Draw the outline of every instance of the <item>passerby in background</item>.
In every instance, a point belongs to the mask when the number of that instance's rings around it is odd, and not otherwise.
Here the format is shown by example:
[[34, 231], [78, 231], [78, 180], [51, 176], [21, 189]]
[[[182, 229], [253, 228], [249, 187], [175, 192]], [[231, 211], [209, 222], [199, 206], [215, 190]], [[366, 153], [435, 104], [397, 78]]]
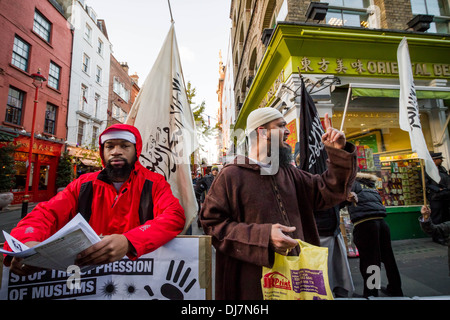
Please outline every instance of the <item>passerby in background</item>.
[[191, 172], [192, 183], [194, 187], [199, 179], [196, 174], [195, 172]]
[[377, 266], [381, 269], [381, 263], [383, 263], [385, 269], [388, 282], [387, 288], [382, 288], [385, 294], [391, 296], [403, 296], [401, 285], [401, 279], [392, 248], [389, 225], [385, 222], [386, 211], [376, 187], [377, 176], [373, 174], [358, 172], [354, 183], [352, 187], [352, 193], [347, 200], [349, 201], [348, 210], [351, 220], [354, 226], [353, 233], [353, 239], [359, 251], [360, 267], [360, 271], [364, 281], [364, 297], [374, 296], [378, 297], [378, 289], [369, 287], [367, 279], [374, 273], [367, 270], [371, 266]]
[[422, 216], [419, 219], [422, 230], [433, 237], [435, 236], [441, 239], [445, 239], [445, 241], [448, 246], [448, 255], [449, 277], [450, 275], [450, 220], [439, 224], [435, 224], [432, 222], [431, 215], [432, 212], [428, 206], [422, 206], [421, 211]]
[[[329, 155], [329, 169], [322, 175], [313, 175], [298, 169], [292, 165], [292, 149], [286, 142], [289, 132], [282, 114], [277, 110], [269, 107], [255, 110], [247, 117], [247, 131], [250, 139], [248, 157], [238, 155], [222, 169], [208, 193], [200, 214], [200, 219], [205, 233], [212, 236], [212, 241], [216, 250], [215, 299], [262, 299], [261, 279], [263, 266], [272, 267], [274, 260], [274, 252], [284, 255], [299, 255], [296, 238], [318, 246], [320, 241], [313, 215], [313, 211], [333, 206], [345, 200], [356, 173], [356, 157], [354, 145], [347, 143], [343, 133], [331, 127], [327, 114], [325, 118], [326, 132], [322, 137]], [[276, 166], [276, 157], [279, 165], [275, 173], [266, 168]], [[280, 146], [275, 149], [272, 145]]]
[[[140, 133], [133, 125], [117, 124], [106, 129], [99, 137], [100, 154], [104, 169], [94, 173], [88, 173], [81, 176], [47, 202], [40, 202], [11, 232], [12, 236], [30, 247], [48, 238], [71, 220], [79, 211], [97, 234], [103, 236], [102, 240], [80, 253], [76, 262], [79, 266], [104, 264], [122, 259], [126, 255], [131, 259], [135, 259], [144, 254], [152, 251], [171, 240], [183, 230], [185, 222], [184, 211], [179, 202], [173, 195], [169, 185], [162, 175], [150, 171], [142, 166], [138, 160], [142, 149], [142, 141]], [[6, 257], [5, 264], [11, 267], [11, 271], [21, 276], [35, 272], [35, 268], [23, 264], [21, 259]]]
[[[194, 190], [198, 205], [199, 211], [200, 212], [203, 203], [205, 199], [206, 195], [219, 171], [218, 167], [217, 166], [213, 166], [210, 173], [205, 175], [205, 176], [197, 180], [195, 187], [194, 185]], [[197, 223], [199, 228], [201, 228], [201, 225], [199, 219], [199, 215], [197, 218]]]
[[212, 166], [211, 171], [210, 173], [206, 175], [202, 178], [198, 179], [195, 185], [194, 189], [196, 197], [198, 202], [203, 203], [206, 195], [219, 171], [218, 167], [216, 166]]
[[[439, 224], [446, 221], [450, 221], [450, 177], [447, 170], [442, 165], [443, 159], [442, 152], [430, 154], [438, 169], [441, 179], [439, 183], [436, 182], [426, 174], [425, 179], [427, 194], [427, 198], [429, 202], [431, 211], [431, 221], [435, 224]], [[444, 245], [447, 239], [441, 238], [436, 234], [431, 238], [436, 242]]]

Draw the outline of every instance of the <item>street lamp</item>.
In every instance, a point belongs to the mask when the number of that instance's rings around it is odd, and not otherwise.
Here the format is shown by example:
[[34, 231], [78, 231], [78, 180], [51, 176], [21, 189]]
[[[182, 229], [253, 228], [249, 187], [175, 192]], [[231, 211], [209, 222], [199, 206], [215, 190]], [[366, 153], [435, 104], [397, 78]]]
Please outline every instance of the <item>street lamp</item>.
[[22, 204], [22, 209], [21, 216], [22, 218], [27, 215], [29, 199], [30, 198], [29, 191], [29, 183], [31, 171], [32, 155], [34, 140], [35, 122], [36, 112], [38, 100], [38, 93], [43, 84], [47, 79], [41, 75], [39, 68], [37, 73], [32, 74], [31, 76], [33, 79], [33, 84], [35, 87], [35, 95], [34, 104], [31, 133], [29, 149], [28, 160], [27, 172], [25, 184], [25, 193]]

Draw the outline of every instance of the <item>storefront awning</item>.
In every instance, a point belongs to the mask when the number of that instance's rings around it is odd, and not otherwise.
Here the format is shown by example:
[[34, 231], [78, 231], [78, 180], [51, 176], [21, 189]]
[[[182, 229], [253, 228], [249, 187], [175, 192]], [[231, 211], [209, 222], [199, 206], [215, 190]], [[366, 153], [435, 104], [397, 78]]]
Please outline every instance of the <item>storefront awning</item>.
[[69, 155], [74, 157], [78, 159], [83, 165], [91, 167], [101, 167], [100, 162], [100, 157], [98, 151], [91, 150], [77, 147], [69, 147], [68, 150]]
[[[352, 92], [351, 90], [352, 97], [382, 97], [399, 98], [399, 91], [400, 93], [399, 85], [370, 84], [358, 83], [352, 83], [348, 86], [351, 86]], [[416, 93], [418, 99], [450, 99], [450, 87], [442, 87], [420, 86], [416, 86]]]
[[101, 167], [97, 161], [89, 159], [83, 159], [81, 158], [79, 159], [82, 164], [86, 166], [93, 167]]

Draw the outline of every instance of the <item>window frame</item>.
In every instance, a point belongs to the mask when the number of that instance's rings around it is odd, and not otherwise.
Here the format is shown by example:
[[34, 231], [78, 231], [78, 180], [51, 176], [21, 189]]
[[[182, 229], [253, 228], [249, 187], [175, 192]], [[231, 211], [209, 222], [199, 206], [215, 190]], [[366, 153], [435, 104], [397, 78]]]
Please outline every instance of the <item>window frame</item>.
[[86, 23], [84, 32], [84, 36], [83, 36], [86, 41], [90, 44], [92, 43], [92, 29], [88, 23]]
[[[14, 40], [12, 52], [11, 64], [16, 67], [23, 71], [28, 72], [29, 67], [29, 63], [31, 46], [30, 44], [17, 35], [15, 35]], [[27, 48], [26, 57], [23, 56], [22, 53], [17, 52], [18, 49], [23, 50], [23, 48], [20, 48], [17, 43], [16, 45], [16, 40], [22, 42], [20, 43], [28, 47]], [[25, 66], [25, 68], [22, 67], [22, 64], [26, 65]], [[15, 58], [17, 55], [20, 59]], [[17, 64], [14, 62], [18, 60]], [[25, 63], [23, 63], [23, 61], [24, 59]]]
[[[49, 68], [48, 79], [47, 84], [52, 88], [58, 90], [60, 89], [61, 69], [61, 67], [52, 61], [50, 61]], [[58, 72], [58, 73], [57, 77], [55, 77], [52, 71], [52, 66], [54, 66]], [[56, 87], [51, 84], [55, 83], [56, 81]]]
[[[35, 33], [44, 40], [49, 43], [51, 43], [52, 29], [52, 24], [39, 10], [35, 9], [35, 11], [33, 23], [33, 29], [34, 33]], [[36, 15], [42, 20], [48, 24], [48, 30], [41, 22], [36, 20]], [[46, 32], [47, 33], [43, 34], [42, 30], [45, 30]], [[38, 24], [37, 28], [36, 24]]]
[[[86, 122], [82, 120], [79, 119], [78, 121], [77, 130], [77, 144], [78, 146], [82, 146], [84, 141], [84, 135], [86, 127]], [[80, 124], [82, 124], [81, 129], [81, 137], [80, 134]]]
[[[47, 103], [46, 107], [44, 125], [44, 133], [55, 135], [56, 129], [57, 111], [58, 107], [56, 105], [49, 103]], [[53, 108], [53, 115], [54, 119], [49, 118], [48, 115], [48, 108], [51, 107]], [[49, 123], [53, 124], [52, 125], [51, 130], [48, 130], [49, 127]]]
[[[20, 126], [22, 123], [22, 117], [24, 104], [26, 93], [23, 91], [14, 87], [10, 86], [8, 92], [7, 103], [5, 117], [5, 122], [11, 124]], [[10, 110], [11, 109], [18, 110], [18, 117], [17, 115], [18, 120], [17, 122], [9, 121], [8, 118], [8, 110]], [[10, 93], [12, 89], [13, 90], [19, 93], [19, 97], [18, 98], [14, 97], [12, 97]], [[12, 98], [16, 99], [20, 104], [20, 108], [17, 106], [11, 103]], [[9, 118], [11, 119], [15, 118], [15, 114], [13, 114], [13, 116]]]
[[102, 71], [103, 71], [101, 67], [97, 65], [96, 69], [96, 73], [95, 78], [96, 76], [96, 82], [99, 84], [101, 84], [102, 78]]
[[[441, 12], [437, 16], [429, 12], [429, 5], [426, 0], [422, 0], [422, 2], [425, 12], [423, 12], [420, 10], [414, 12], [413, 4], [413, 0], [410, 0], [411, 7], [411, 11], [414, 17], [421, 14], [432, 14], [434, 17], [433, 22], [430, 23], [430, 28], [425, 32], [430, 33], [450, 33], [450, 3], [444, 4], [445, 15], [442, 15]], [[442, 27], [445, 25], [446, 30], [442, 31], [438, 31], [438, 23]], [[437, 0], [438, 8], [439, 6], [441, 1]]]
[[103, 41], [99, 38], [98, 37], [97, 52], [101, 57], [103, 57], [104, 45]]
[[80, 97], [80, 109], [81, 111], [85, 111], [85, 103], [87, 106], [88, 90], [89, 90], [88, 86], [82, 83], [80, 88], [81, 92]]
[[86, 73], [87, 74], [89, 74], [90, 66], [90, 57], [85, 53], [83, 53], [82, 67], [82, 71]]

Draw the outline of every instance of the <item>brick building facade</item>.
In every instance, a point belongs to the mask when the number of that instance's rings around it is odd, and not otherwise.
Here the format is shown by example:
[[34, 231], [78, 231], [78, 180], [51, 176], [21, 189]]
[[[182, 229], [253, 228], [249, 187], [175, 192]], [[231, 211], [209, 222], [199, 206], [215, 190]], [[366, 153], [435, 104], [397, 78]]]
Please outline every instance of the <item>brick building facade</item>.
[[110, 83], [107, 115], [107, 127], [119, 123], [124, 123], [136, 97], [139, 91], [138, 82], [139, 77], [135, 75], [130, 76], [128, 64], [125, 62], [118, 62], [116, 58], [111, 54], [110, 77], [109, 85]]
[[[343, 131], [348, 141], [354, 144], [358, 151], [358, 164], [360, 171], [378, 175], [377, 188], [388, 213], [387, 219], [393, 240], [425, 236], [417, 224], [417, 217], [424, 202], [420, 171], [424, 171], [408, 132], [401, 129], [399, 123], [399, 109], [400, 75], [397, 52], [400, 44], [407, 40], [422, 132], [428, 152], [441, 152], [447, 160], [450, 156], [450, 136], [449, 131], [450, 111], [450, 0], [444, 0], [343, 0], [325, 1], [328, 5], [322, 17], [306, 17], [310, 4], [324, 6], [318, 2], [285, 0], [274, 1], [232, 0], [230, 14], [232, 22], [231, 39], [232, 46], [234, 91], [236, 103], [236, 119], [229, 145], [234, 152], [245, 153], [247, 149], [246, 120], [250, 112], [258, 108], [271, 107], [282, 113], [290, 133], [286, 141], [294, 149], [304, 136], [300, 123], [302, 81], [314, 101], [318, 116], [322, 118], [328, 113], [334, 127]], [[444, 167], [449, 168], [449, 162], [444, 159]], [[414, 24], [419, 18], [421, 23]]]
[[[237, 116], [256, 72], [266, 50], [264, 42], [270, 40], [271, 30], [275, 27], [277, 20], [296, 23], [306, 23], [305, 15], [311, 1], [281, 0], [258, 1], [254, 0], [231, 0], [230, 17], [232, 21], [231, 39], [234, 79], [234, 90]], [[330, 4], [331, 11], [340, 12], [346, 10], [361, 15], [361, 21], [365, 20], [367, 28], [398, 30], [404, 30], [408, 28], [407, 23], [418, 13], [428, 14], [435, 13], [428, 7], [425, 12], [416, 12], [422, 8], [413, 9], [410, 0], [374, 0], [371, 6], [371, 1], [363, 0], [355, 2], [360, 3], [358, 7], [346, 7], [344, 0], [337, 1], [322, 1]], [[450, 15], [448, 0], [440, 1], [432, 1], [440, 4], [439, 19], [448, 26]], [[320, 24], [330, 24], [329, 18], [320, 22]]]
[[71, 68], [71, 58], [73, 34], [60, 6], [54, 1], [19, 0], [15, 1], [0, 1], [0, 36], [2, 40], [0, 51], [0, 129], [18, 135], [13, 143], [19, 147], [15, 152], [16, 168], [16, 184], [13, 188], [14, 203], [20, 202], [25, 191], [26, 169], [32, 127], [35, 93], [35, 89], [31, 75], [39, 71], [47, 80], [39, 90], [36, 112], [32, 162], [32, 174], [30, 182], [31, 201], [47, 200], [56, 193], [55, 180], [59, 156], [64, 149], [64, 142], [66, 138], [66, 122], [69, 94], [69, 83]]

